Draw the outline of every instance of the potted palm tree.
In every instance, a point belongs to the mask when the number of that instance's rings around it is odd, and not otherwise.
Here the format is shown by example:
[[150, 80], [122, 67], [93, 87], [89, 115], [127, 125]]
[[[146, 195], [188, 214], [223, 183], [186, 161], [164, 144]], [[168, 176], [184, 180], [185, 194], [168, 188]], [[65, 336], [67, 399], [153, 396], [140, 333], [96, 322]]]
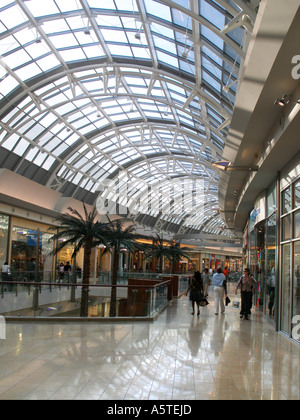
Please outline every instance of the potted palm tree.
[[68, 209], [70, 213], [59, 215], [56, 219], [60, 224], [60, 226], [57, 233], [52, 236], [50, 240], [57, 240], [61, 238], [65, 238], [65, 241], [58, 243], [52, 253], [56, 254], [68, 245], [73, 245], [74, 247], [72, 258], [74, 258], [80, 249], [83, 248], [84, 254], [82, 277], [82, 288], [80, 312], [80, 317], [86, 317], [88, 314], [88, 289], [90, 274], [91, 249], [101, 242], [105, 244], [105, 236], [107, 232], [107, 223], [101, 223], [96, 220], [98, 213], [94, 207], [92, 211], [88, 212], [85, 204], [83, 203], [83, 216], [76, 210], [70, 207]]

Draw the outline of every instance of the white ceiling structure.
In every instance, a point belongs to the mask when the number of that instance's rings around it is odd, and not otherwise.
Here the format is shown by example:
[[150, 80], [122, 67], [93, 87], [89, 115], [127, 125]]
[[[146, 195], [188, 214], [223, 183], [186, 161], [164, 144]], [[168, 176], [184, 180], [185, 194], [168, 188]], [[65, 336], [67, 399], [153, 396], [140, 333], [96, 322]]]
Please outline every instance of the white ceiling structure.
[[6, 168], [63, 194], [92, 205], [101, 202], [122, 209], [142, 226], [180, 236], [202, 234], [222, 236], [224, 240], [232, 236], [220, 213], [219, 202], [219, 172], [212, 164], [222, 159], [236, 98], [241, 72], [258, 10], [259, 0], [104, 0], [0, 0], [0, 167]]

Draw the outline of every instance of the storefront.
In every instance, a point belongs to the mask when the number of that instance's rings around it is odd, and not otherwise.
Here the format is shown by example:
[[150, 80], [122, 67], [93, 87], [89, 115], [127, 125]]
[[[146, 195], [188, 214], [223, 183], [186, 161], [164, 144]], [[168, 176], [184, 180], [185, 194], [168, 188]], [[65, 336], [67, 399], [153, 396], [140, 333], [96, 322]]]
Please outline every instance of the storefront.
[[300, 338], [293, 335], [294, 328], [300, 313], [300, 166], [296, 158], [281, 172], [278, 178], [274, 180], [267, 190], [262, 192], [254, 203], [254, 207], [249, 216], [243, 239], [243, 253], [244, 267], [248, 266], [257, 282], [254, 298], [254, 306], [274, 321], [277, 329], [298, 342]]
[[8, 252], [9, 230], [9, 216], [2, 214], [0, 214], [0, 268], [6, 262], [8, 262], [9, 256], [8, 257]]
[[280, 182], [281, 206], [280, 218], [281, 226], [280, 248], [281, 256], [281, 265], [280, 269], [281, 279], [281, 291], [279, 303], [280, 319], [279, 326], [281, 331], [300, 342], [300, 336], [293, 336], [294, 326], [300, 314], [300, 169], [298, 164], [298, 168], [292, 169], [285, 173]]
[[[38, 222], [24, 218], [0, 214], [0, 262], [1, 268], [5, 261], [9, 263], [13, 281], [33, 281], [37, 278], [39, 281], [48, 282], [56, 281], [59, 277], [59, 264], [65, 265], [69, 262], [72, 263], [73, 246], [66, 246], [56, 256], [52, 252], [56, 244], [51, 239], [52, 235], [56, 232], [56, 227], [52, 225]], [[77, 255], [77, 264], [82, 263], [82, 252]]]

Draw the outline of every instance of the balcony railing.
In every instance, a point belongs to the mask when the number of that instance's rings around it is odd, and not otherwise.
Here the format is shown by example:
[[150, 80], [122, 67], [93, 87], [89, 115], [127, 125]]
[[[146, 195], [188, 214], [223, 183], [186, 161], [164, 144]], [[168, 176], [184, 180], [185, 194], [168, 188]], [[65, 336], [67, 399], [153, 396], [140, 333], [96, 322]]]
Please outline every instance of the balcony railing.
[[[27, 281], [16, 281], [17, 275], [12, 275], [15, 281], [0, 281], [0, 315], [10, 318], [14, 317], [23, 318], [61, 318], [76, 319], [80, 316], [81, 294], [82, 285], [80, 277], [76, 282], [72, 284], [72, 276], [66, 276], [62, 279], [57, 278], [53, 281], [44, 281], [48, 278], [53, 279], [52, 274], [47, 275], [43, 271], [38, 277], [41, 281], [30, 281], [28, 273], [17, 274]], [[116, 318], [155, 318], [168, 303], [172, 297], [170, 293], [171, 280], [151, 279], [141, 278], [137, 279], [127, 278], [126, 283], [120, 278], [117, 285], [113, 287], [110, 283], [95, 283], [91, 281], [88, 287], [89, 292], [88, 305], [88, 319], [110, 318], [111, 294], [112, 288], [116, 288]]]

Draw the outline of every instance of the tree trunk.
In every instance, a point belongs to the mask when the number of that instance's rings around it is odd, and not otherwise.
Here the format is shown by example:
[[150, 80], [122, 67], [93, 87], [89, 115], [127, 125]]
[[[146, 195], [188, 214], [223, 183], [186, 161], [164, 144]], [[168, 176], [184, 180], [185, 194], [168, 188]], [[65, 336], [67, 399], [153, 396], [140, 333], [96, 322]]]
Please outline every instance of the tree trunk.
[[163, 271], [163, 256], [161, 255], [159, 259], [159, 273], [162, 273]]
[[119, 266], [119, 252], [115, 247], [113, 253], [112, 274], [112, 287], [111, 292], [110, 313], [110, 317], [115, 317], [116, 315], [117, 294], [117, 286], [116, 288], [117, 282], [117, 278]]
[[90, 269], [91, 249], [91, 244], [92, 240], [87, 240], [86, 243], [84, 250], [83, 274], [82, 281], [82, 290], [81, 299], [80, 316], [83, 317], [87, 317], [88, 315], [88, 297], [89, 291], [88, 286], [89, 288]]

